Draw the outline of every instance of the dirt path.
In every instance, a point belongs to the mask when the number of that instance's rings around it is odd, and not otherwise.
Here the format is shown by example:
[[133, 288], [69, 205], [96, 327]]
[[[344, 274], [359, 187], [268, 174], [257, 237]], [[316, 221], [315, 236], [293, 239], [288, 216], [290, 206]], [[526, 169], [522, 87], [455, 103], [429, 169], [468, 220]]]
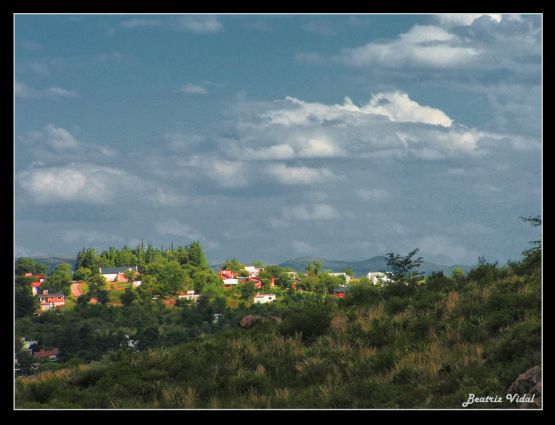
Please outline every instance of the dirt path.
[[71, 294], [76, 297], [83, 295], [83, 293], [81, 290], [81, 284], [79, 283], [74, 283], [72, 284], [71, 285]]

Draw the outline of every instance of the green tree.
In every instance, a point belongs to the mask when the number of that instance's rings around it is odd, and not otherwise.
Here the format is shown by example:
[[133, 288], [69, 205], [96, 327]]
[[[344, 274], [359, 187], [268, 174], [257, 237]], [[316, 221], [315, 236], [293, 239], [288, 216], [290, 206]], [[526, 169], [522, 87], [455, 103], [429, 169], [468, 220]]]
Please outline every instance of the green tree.
[[16, 260], [15, 265], [15, 273], [17, 276], [22, 275], [28, 272], [35, 274], [44, 274], [48, 268], [47, 264], [36, 263], [32, 258], [26, 257], [21, 257]]
[[137, 298], [136, 291], [131, 288], [126, 288], [124, 294], [122, 294], [120, 299], [124, 306], [128, 306], [132, 304], [136, 299]]
[[413, 258], [420, 250], [417, 248], [410, 252], [405, 256], [391, 252], [386, 254], [386, 261], [393, 271], [387, 273], [388, 277], [396, 283], [413, 284], [418, 280], [418, 276], [424, 274], [421, 272], [414, 271], [419, 268], [423, 262], [423, 258], [419, 257]]
[[195, 266], [203, 268], [208, 268], [208, 262], [204, 254], [202, 247], [198, 241], [191, 243], [189, 250], [189, 255], [190, 263]]
[[19, 318], [32, 315], [36, 310], [37, 307], [30, 286], [19, 286], [15, 288], [15, 314], [16, 318]]
[[307, 265], [305, 269], [305, 273], [309, 275], [312, 275], [317, 276], [321, 268], [321, 264], [319, 260], [315, 260]]
[[73, 275], [73, 279], [76, 280], [86, 280], [92, 275], [92, 271], [88, 268], [84, 267], [81, 267], [77, 268]]
[[243, 270], [244, 269], [244, 265], [239, 262], [236, 258], [231, 258], [233, 259], [226, 259], [225, 263], [224, 264], [221, 268], [223, 270], [231, 270], [235, 272], [239, 272]]
[[76, 270], [81, 267], [87, 268], [94, 273], [98, 273], [98, 269], [100, 266], [100, 260], [94, 248], [88, 248], [86, 249], [84, 248], [78, 253], [76, 261], [76, 267], [75, 265]]
[[351, 269], [353, 268], [345, 268], [343, 271], [344, 274], [345, 272], [348, 276], [353, 277], [355, 276], [355, 274], [353, 270]]
[[72, 277], [71, 269], [71, 265], [67, 263], [60, 263], [56, 268], [53, 273], [49, 276], [45, 283], [45, 285], [50, 291], [55, 292], [62, 292], [66, 295], [70, 295], [70, 289]]

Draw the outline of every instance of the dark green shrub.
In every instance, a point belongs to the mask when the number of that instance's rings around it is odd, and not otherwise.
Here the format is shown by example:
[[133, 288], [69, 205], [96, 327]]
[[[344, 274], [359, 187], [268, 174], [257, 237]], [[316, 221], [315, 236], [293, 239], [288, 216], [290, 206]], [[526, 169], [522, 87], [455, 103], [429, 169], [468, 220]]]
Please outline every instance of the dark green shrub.
[[328, 307], [324, 305], [309, 306], [300, 311], [293, 312], [287, 315], [280, 327], [280, 331], [285, 335], [292, 336], [298, 333], [302, 334], [303, 340], [313, 340], [316, 336], [325, 334], [330, 326], [331, 318], [331, 313]]

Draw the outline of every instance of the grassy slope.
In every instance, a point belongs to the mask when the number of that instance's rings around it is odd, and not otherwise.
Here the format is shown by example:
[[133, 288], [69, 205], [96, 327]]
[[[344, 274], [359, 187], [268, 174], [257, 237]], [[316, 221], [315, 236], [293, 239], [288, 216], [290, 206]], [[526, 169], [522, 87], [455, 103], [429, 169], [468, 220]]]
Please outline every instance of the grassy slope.
[[[437, 407], [458, 408], [468, 393], [504, 395], [508, 386], [520, 373], [540, 363], [540, 273], [520, 272], [506, 268], [500, 271], [486, 268], [473, 278], [457, 281], [441, 278], [413, 291], [364, 288], [332, 306], [291, 315], [282, 325], [268, 320], [248, 330], [237, 328], [187, 344], [135, 353], [119, 352], [102, 362], [82, 369], [64, 369], [17, 380], [16, 407], [97, 407], [102, 408], [125, 407], [170, 408], [204, 407], [261, 408], [267, 407], [310, 408], [342, 407], [353, 408]], [[507, 402], [494, 407], [514, 407]]]

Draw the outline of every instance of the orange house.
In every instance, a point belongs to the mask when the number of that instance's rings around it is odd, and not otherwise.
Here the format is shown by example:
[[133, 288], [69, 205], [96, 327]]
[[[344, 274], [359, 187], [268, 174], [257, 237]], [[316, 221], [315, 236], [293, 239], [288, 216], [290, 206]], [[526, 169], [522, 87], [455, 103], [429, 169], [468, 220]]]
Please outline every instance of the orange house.
[[53, 293], [49, 294], [47, 290], [43, 290], [42, 294], [38, 295], [38, 298], [41, 310], [45, 311], [50, 309], [59, 307], [65, 305], [65, 295], [62, 293]]

